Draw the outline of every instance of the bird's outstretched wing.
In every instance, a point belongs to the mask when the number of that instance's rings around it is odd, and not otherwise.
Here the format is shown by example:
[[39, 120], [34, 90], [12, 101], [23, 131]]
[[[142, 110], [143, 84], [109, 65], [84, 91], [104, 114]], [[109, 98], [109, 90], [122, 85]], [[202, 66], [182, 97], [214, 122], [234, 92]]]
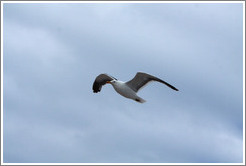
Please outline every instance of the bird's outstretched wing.
[[164, 81], [156, 77], [145, 73], [139, 72], [138, 72], [133, 79], [125, 83], [130, 87], [136, 92], [145, 85], [149, 82], [152, 81], [157, 81], [166, 85], [174, 90], [178, 91], [178, 89]]
[[109, 74], [101, 74], [97, 76], [93, 84], [93, 88], [92, 88], [94, 93], [100, 92], [103, 85], [104, 85], [108, 82], [106, 81], [116, 80], [117, 80], [117, 79], [113, 77], [108, 75]]

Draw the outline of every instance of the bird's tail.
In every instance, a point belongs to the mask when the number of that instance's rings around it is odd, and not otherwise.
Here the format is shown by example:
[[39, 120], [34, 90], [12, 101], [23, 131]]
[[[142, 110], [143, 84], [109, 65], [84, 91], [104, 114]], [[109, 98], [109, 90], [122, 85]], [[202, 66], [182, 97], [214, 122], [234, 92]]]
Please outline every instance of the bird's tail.
[[142, 103], [147, 102], [145, 100], [139, 97], [134, 100], [140, 103]]

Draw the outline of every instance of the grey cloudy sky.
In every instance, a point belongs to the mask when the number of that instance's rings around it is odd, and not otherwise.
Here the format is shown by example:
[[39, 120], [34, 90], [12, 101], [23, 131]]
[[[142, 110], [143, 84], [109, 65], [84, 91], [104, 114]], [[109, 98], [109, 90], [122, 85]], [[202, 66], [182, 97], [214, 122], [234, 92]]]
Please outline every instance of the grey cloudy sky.
[[[3, 64], [3, 116], [4, 120], [3, 125], [3, 161], [11, 163], [17, 162], [22, 163], [54, 163], [64, 162], [75, 163], [158, 163], [212, 163], [216, 162], [229, 163], [238, 163], [243, 162], [243, 3], [190, 3], [136, 4], [132, 3], [98, 4], [87, 4], [83, 3], [73, 4], [64, 3], [32, 4], [11, 3], [3, 5]], [[110, 85], [104, 86], [101, 92], [97, 94], [92, 93], [92, 85], [95, 77], [101, 73], [107, 73], [123, 81], [131, 79], [139, 71], [150, 73], [164, 80], [178, 88], [179, 92], [174, 91], [158, 83], [151, 83], [139, 92], [139, 96], [145, 99], [147, 103], [141, 104], [118, 95]]]

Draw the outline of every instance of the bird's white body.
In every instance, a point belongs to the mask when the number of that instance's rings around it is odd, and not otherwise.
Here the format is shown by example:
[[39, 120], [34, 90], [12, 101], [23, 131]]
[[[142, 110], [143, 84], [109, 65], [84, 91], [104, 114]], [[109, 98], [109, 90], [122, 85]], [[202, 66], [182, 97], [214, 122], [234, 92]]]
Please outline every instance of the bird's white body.
[[129, 98], [137, 101], [142, 103], [146, 101], [145, 100], [141, 98], [138, 96], [137, 96], [136, 92], [132, 90], [129, 86], [127, 86], [125, 82], [116, 80], [112, 80], [114, 81], [111, 81], [111, 84], [116, 91], [117, 92], [121, 95], [127, 98]]

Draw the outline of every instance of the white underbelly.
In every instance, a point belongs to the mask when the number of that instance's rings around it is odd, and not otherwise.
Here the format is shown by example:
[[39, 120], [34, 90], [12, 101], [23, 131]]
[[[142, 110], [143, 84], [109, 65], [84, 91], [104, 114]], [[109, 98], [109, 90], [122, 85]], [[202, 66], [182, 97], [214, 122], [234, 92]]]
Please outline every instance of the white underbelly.
[[121, 95], [127, 98], [135, 99], [137, 97], [136, 92], [132, 90], [132, 89], [127, 86], [122, 86], [124, 85], [119, 86], [115, 85], [116, 86], [113, 86], [116, 91]]

